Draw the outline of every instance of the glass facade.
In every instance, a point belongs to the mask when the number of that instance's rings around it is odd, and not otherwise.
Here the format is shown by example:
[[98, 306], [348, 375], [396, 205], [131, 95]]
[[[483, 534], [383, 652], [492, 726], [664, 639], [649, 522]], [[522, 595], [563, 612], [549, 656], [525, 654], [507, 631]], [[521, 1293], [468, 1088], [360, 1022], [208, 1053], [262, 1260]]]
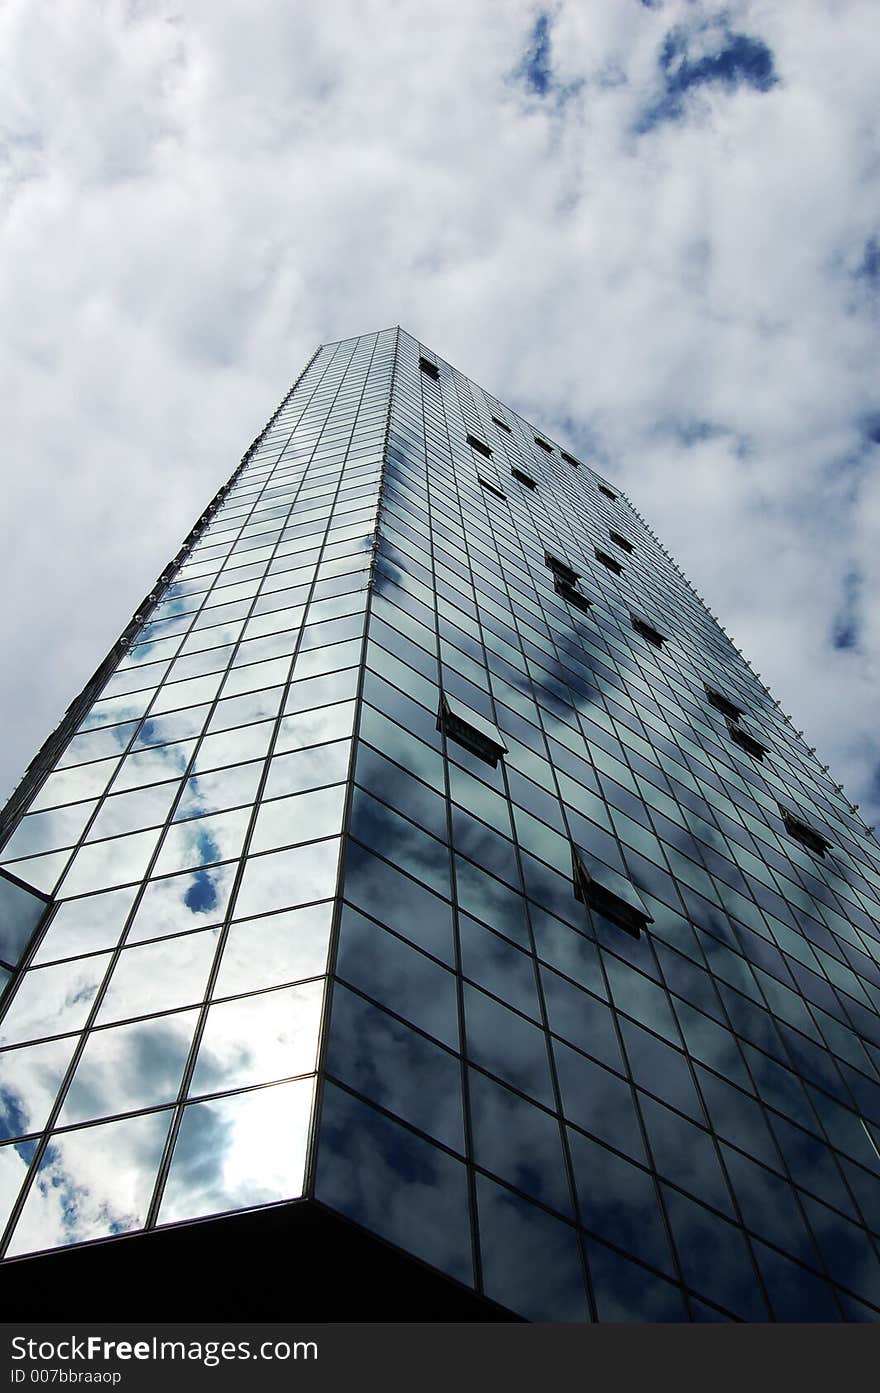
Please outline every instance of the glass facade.
[[876, 1321], [880, 1308], [880, 847], [621, 491], [399, 329], [321, 347], [92, 683], [32, 766], [8, 808], [0, 857], [0, 963], [9, 980], [0, 1027], [0, 1222], [6, 1259], [302, 1198], [325, 1206], [521, 1317], [541, 1321]]

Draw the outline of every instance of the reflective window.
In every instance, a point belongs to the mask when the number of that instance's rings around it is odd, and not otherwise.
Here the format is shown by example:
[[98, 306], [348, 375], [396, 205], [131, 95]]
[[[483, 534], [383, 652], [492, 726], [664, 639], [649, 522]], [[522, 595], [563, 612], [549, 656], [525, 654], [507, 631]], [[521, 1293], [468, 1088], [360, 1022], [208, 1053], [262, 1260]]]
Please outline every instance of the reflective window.
[[67, 874], [58, 893], [64, 898], [139, 880], [145, 872], [159, 837], [158, 829], [115, 838], [110, 841], [83, 846], [74, 856]]
[[606, 1005], [580, 990], [552, 970], [543, 967], [541, 977], [551, 1030], [610, 1067], [623, 1071], [622, 1059], [611, 1012]]
[[158, 879], [148, 882], [127, 934], [126, 942], [130, 944], [216, 923], [223, 919], [229, 900], [236, 868], [234, 864], [214, 866]]
[[110, 954], [101, 954], [33, 969], [25, 973], [0, 1023], [0, 1046], [82, 1029], [110, 962]]
[[686, 1281], [695, 1290], [746, 1321], [765, 1321], [769, 1315], [755, 1277], [755, 1270], [745, 1238], [734, 1225], [669, 1187], [663, 1186], [664, 1199]]
[[[76, 1044], [74, 1036], [6, 1050], [0, 1056], [0, 1137], [2, 1141], [36, 1132], [45, 1126]], [[3, 1150], [3, 1158], [8, 1159], [11, 1153]]]
[[235, 904], [236, 917], [245, 917], [303, 903], [308, 903], [329, 897], [335, 890], [339, 851], [339, 839], [331, 839], [284, 851], [251, 857], [247, 860]]
[[127, 948], [121, 952], [112, 970], [96, 1019], [97, 1024], [163, 1011], [202, 1000], [217, 942], [217, 930], [207, 930], [202, 932]]
[[553, 1106], [553, 1092], [551, 1083], [546, 1039], [542, 1031], [525, 1019], [504, 1007], [481, 991], [466, 984], [464, 988], [465, 1021], [469, 1056], [476, 1063], [546, 1105]]
[[255, 797], [263, 767], [261, 762], [254, 761], [208, 774], [196, 775], [186, 781], [175, 814], [175, 820], [208, 814], [251, 803]]
[[423, 832], [407, 819], [400, 816], [385, 804], [356, 788], [353, 799], [350, 816], [350, 832], [360, 841], [376, 851], [393, 857], [395, 864], [435, 891], [447, 897], [451, 895], [449, 863], [449, 854], [445, 844]]
[[105, 1116], [173, 1102], [177, 1096], [197, 1019], [197, 1011], [186, 1011], [92, 1032], [89, 1036], [66, 1095], [59, 1119], [61, 1126], [89, 1121]]
[[325, 984], [318, 980], [213, 1004], [208, 1010], [189, 1091], [189, 1097], [255, 1084], [265, 1083], [314, 1071], [320, 1021]]
[[479, 1218], [484, 1291], [487, 1296], [532, 1321], [582, 1322], [589, 1319], [576, 1229], [485, 1177], [477, 1175], [477, 1210]]
[[140, 1229], [144, 1224], [170, 1122], [170, 1112], [163, 1111], [57, 1134], [51, 1138], [7, 1250], [10, 1256], [76, 1243]]
[[569, 1217], [573, 1212], [569, 1185], [565, 1169], [558, 1119], [471, 1068], [469, 1072], [469, 1094], [475, 1163]]
[[589, 1266], [599, 1321], [612, 1323], [679, 1322], [687, 1319], [687, 1313], [680, 1290], [659, 1276], [598, 1241], [593, 1240], [588, 1243]]
[[831, 1286], [825, 1281], [761, 1242], [754, 1242], [753, 1247], [776, 1321], [793, 1322], [834, 1322], [841, 1319], [840, 1309], [835, 1301]]
[[554, 1041], [553, 1049], [565, 1116], [578, 1126], [637, 1160], [644, 1162], [646, 1157], [631, 1090], [625, 1081], [559, 1041]]
[[330, 1073], [371, 1100], [457, 1152], [464, 1153], [464, 1135], [461, 1090], [461, 1071], [458, 1059], [401, 1022], [339, 984], [335, 987], [326, 1067]]
[[313, 1080], [305, 1079], [191, 1104], [184, 1109], [159, 1213], [160, 1224], [295, 1198], [302, 1194], [307, 1143], [313, 1098]]
[[339, 741], [277, 756], [270, 762], [263, 798], [270, 799], [332, 784], [347, 777], [350, 754], [350, 745], [348, 741]]
[[307, 841], [341, 832], [346, 785], [340, 784], [333, 787], [277, 799], [263, 804], [259, 811], [250, 844], [251, 853], [270, 850], [276, 847]]
[[459, 927], [462, 970], [465, 975], [523, 1013], [535, 1020], [540, 1020], [540, 1008], [537, 994], [534, 963], [530, 956], [514, 947], [506, 940], [488, 930], [464, 914], [459, 914]]
[[706, 1121], [686, 1057], [660, 1039], [628, 1020], [621, 1018], [620, 1027], [633, 1079], [641, 1087], [702, 1124]]
[[232, 924], [229, 928], [213, 993], [215, 997], [236, 995], [320, 975], [326, 972], [333, 902], [327, 902]]
[[317, 1153], [316, 1198], [460, 1281], [473, 1282], [466, 1172], [463, 1163], [329, 1083], [325, 1088]]
[[454, 975], [406, 942], [344, 905], [340, 926], [336, 970], [340, 977], [455, 1050], [459, 1047], [459, 1033], [456, 982]]
[[345, 866], [344, 891], [346, 898], [432, 954], [451, 965], [454, 961], [451, 906], [447, 902], [356, 844], [350, 843]]
[[575, 1181], [582, 1220], [588, 1229], [673, 1277], [675, 1273], [653, 1178], [644, 1170], [570, 1128], [569, 1137]]
[[91, 801], [45, 812], [32, 814], [24, 818], [3, 849], [2, 858], [5, 863], [21, 857], [37, 855], [57, 848], [74, 845], [78, 840], [96, 805]]
[[174, 825], [167, 830], [154, 869], [160, 875], [229, 859], [240, 854], [250, 817], [250, 809], [238, 810], [189, 820]]
[[674, 1112], [651, 1099], [640, 1096], [639, 1103], [654, 1161], [658, 1171], [703, 1200], [728, 1214], [733, 1215], [733, 1208], [713, 1140], [709, 1134]]

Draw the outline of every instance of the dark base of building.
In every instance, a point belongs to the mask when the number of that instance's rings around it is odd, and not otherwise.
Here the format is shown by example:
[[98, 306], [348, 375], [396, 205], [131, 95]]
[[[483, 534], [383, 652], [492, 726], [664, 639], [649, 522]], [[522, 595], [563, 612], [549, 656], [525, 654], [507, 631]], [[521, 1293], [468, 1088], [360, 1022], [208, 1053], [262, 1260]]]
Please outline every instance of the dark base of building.
[[0, 1307], [5, 1321], [109, 1321], [460, 1322], [515, 1321], [519, 1318], [312, 1201], [298, 1202], [46, 1253], [0, 1264]]

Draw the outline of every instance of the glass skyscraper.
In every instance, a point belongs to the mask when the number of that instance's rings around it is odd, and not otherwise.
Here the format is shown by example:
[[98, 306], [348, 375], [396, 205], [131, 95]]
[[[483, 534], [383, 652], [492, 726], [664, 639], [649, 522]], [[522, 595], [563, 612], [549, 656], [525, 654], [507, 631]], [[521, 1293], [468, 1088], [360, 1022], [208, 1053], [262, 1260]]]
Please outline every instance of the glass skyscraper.
[[[0, 865], [0, 956], [8, 979], [0, 1028], [0, 1271], [7, 1310], [67, 1313], [122, 1311], [149, 1274], [155, 1296], [127, 1314], [218, 1313], [580, 1321], [875, 1321], [880, 1308], [880, 846], [619, 488], [401, 330], [322, 345], [24, 777], [4, 813]], [[287, 1274], [270, 1299], [260, 1269], [282, 1253]]]

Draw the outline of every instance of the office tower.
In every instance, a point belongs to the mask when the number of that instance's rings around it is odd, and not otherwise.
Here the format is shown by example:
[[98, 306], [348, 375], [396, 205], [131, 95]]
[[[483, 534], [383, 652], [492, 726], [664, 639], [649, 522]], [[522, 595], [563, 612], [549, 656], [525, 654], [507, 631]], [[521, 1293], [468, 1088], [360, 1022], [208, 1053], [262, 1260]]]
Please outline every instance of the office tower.
[[34, 763], [8, 806], [1, 858], [3, 957], [13, 975], [0, 1040], [6, 1142], [0, 1151], [7, 1301], [74, 1314], [71, 1292], [91, 1314], [152, 1313], [561, 1321], [874, 1320], [880, 1311], [880, 848], [621, 490], [399, 329], [322, 346]]

